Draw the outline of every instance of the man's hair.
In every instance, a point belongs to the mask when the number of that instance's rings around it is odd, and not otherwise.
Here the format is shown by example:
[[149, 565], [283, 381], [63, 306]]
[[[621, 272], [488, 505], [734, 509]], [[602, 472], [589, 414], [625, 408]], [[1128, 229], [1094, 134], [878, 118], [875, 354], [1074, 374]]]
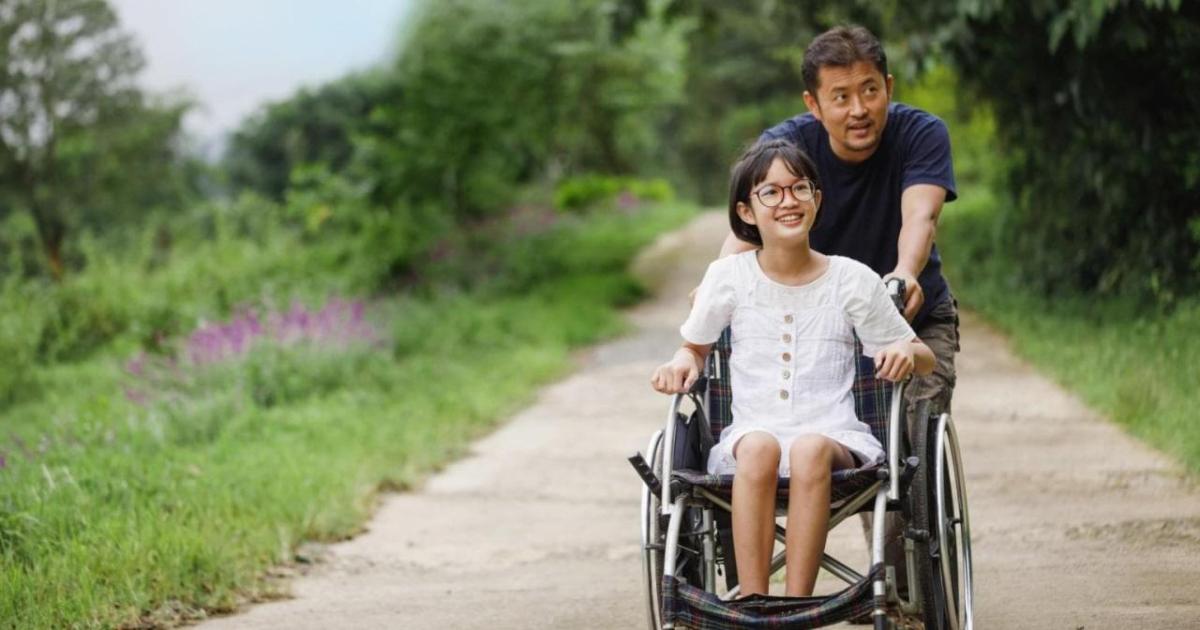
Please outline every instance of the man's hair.
[[764, 139], [753, 144], [734, 165], [731, 170], [729, 209], [729, 218], [731, 230], [738, 239], [755, 245], [762, 246], [761, 234], [756, 226], [745, 222], [738, 213], [737, 208], [739, 202], [751, 206], [751, 190], [765, 179], [775, 159], [780, 159], [795, 176], [810, 180], [815, 191], [820, 189], [816, 166], [804, 151], [791, 142], [781, 139]]
[[887, 59], [881, 43], [877, 37], [866, 28], [858, 25], [845, 25], [832, 28], [819, 35], [810, 43], [805, 52], [802, 64], [802, 77], [806, 88], [815, 98], [819, 85], [819, 70], [826, 66], [846, 67], [860, 61], [868, 61], [874, 64], [883, 76], [887, 76]]

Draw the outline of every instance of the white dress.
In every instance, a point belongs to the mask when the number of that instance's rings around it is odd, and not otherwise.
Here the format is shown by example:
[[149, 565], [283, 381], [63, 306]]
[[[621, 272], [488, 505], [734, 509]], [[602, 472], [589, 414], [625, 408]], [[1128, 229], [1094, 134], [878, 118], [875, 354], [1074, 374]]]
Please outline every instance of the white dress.
[[911, 341], [916, 335], [890, 299], [880, 277], [864, 264], [841, 256], [829, 256], [829, 267], [820, 277], [802, 286], [783, 285], [768, 278], [759, 265], [756, 250], [718, 259], [710, 265], [697, 292], [692, 310], [680, 331], [686, 341], [699, 345], [713, 344], [726, 326], [732, 326], [732, 353], [728, 363], [732, 389], [732, 423], [724, 429], [706, 464], [709, 474], [732, 474], [736, 468], [732, 450], [740, 438], [753, 430], [772, 434], [781, 445], [780, 476], [790, 476], [788, 454], [792, 441], [800, 435], [819, 433], [839, 442], [865, 462], [881, 461], [884, 455], [881, 444], [855, 415], [852, 388], [855, 372], [855, 332], [862, 342], [865, 355], [872, 356], [895, 341]]

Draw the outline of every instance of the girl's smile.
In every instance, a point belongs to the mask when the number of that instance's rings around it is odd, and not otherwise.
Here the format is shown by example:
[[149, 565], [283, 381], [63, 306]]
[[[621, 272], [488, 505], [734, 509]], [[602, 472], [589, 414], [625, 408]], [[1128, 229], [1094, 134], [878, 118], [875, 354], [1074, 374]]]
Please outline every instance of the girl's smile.
[[781, 216], [777, 214], [775, 220], [780, 223], [788, 226], [792, 226], [803, 223], [804, 218], [806, 217], [806, 213], [797, 211], [799, 212], [789, 212]]

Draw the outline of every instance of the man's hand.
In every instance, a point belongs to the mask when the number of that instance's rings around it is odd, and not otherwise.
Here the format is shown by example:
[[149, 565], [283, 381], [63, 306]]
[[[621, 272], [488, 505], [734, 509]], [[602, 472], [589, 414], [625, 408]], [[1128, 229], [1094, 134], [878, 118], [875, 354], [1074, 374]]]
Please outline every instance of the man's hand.
[[907, 341], [899, 341], [888, 346], [875, 356], [876, 377], [898, 383], [912, 373], [916, 365], [914, 344]]
[[654, 389], [665, 394], [687, 393], [700, 375], [700, 357], [692, 351], [686, 348], [679, 348], [672, 360], [658, 367], [651, 378], [651, 384]]
[[923, 290], [914, 275], [906, 270], [897, 269], [883, 277], [884, 282], [892, 278], [898, 278], [905, 282], [906, 291], [903, 315], [907, 321], [912, 322], [915, 316], [922, 307], [924, 300]]

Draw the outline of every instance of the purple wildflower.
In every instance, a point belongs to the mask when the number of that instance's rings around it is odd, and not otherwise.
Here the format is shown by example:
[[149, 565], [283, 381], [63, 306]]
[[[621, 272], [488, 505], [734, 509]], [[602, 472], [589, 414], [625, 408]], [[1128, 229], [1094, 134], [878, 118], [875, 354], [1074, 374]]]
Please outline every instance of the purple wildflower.
[[639, 197], [629, 190], [625, 190], [620, 193], [617, 200], [619, 208], [623, 210], [629, 210], [638, 206], [640, 200]]
[[146, 356], [145, 352], [140, 352], [126, 363], [125, 369], [131, 375], [139, 377], [144, 375], [146, 362]]
[[148, 403], [148, 398], [145, 393], [136, 390], [130, 387], [125, 387], [124, 392], [126, 399], [140, 406], [144, 406]]
[[141, 405], [163, 396], [150, 393], [164, 385], [188, 381], [187, 368], [205, 366], [239, 359], [249, 354], [257, 345], [266, 344], [287, 347], [301, 344], [336, 349], [345, 349], [357, 344], [377, 349], [385, 346], [383, 337], [365, 318], [365, 303], [334, 297], [318, 310], [312, 311], [295, 301], [287, 311], [269, 311], [261, 315], [248, 308], [240, 308], [227, 322], [203, 323], [184, 339], [177, 354], [154, 358], [142, 351], [127, 362], [125, 371], [142, 382], [138, 386], [125, 388], [126, 399]]

